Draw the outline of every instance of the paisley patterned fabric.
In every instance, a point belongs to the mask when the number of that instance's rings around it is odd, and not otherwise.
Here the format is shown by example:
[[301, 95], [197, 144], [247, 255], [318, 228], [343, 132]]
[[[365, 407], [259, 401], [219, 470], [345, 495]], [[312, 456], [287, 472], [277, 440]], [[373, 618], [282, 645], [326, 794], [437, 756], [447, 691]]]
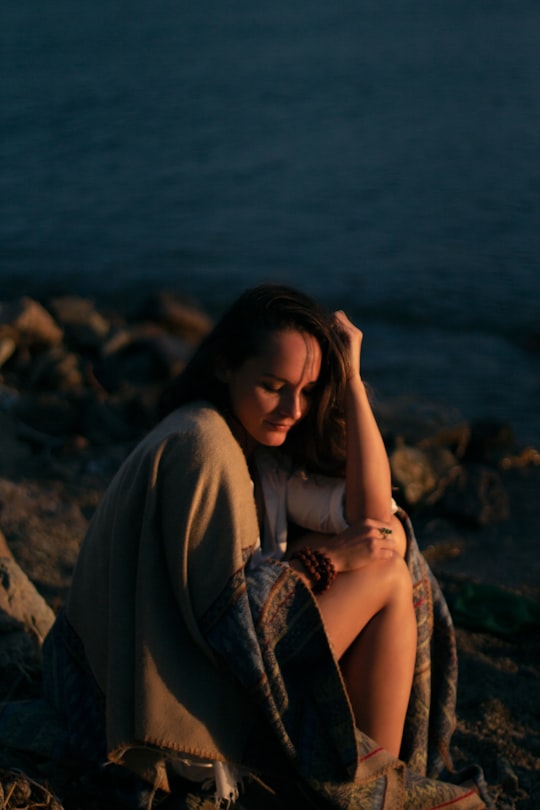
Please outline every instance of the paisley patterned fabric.
[[444, 807], [464, 809], [490, 807], [480, 773], [475, 787], [452, 784], [452, 764], [448, 746], [455, 726], [457, 663], [453, 626], [446, 602], [417, 545], [412, 527], [404, 511], [399, 513], [408, 535], [407, 560], [413, 581], [418, 630], [418, 645], [415, 672], [400, 761], [394, 758], [355, 727], [339, 670], [336, 666], [312, 595], [279, 563], [249, 567], [238, 572], [205, 617], [201, 627], [205, 637], [262, 711], [260, 734], [250, 747], [252, 766], [266, 768], [268, 780], [273, 781], [263, 746], [257, 763], [258, 746], [266, 728], [271, 728], [274, 740], [316, 806], [355, 810], [406, 810], [433, 810]]

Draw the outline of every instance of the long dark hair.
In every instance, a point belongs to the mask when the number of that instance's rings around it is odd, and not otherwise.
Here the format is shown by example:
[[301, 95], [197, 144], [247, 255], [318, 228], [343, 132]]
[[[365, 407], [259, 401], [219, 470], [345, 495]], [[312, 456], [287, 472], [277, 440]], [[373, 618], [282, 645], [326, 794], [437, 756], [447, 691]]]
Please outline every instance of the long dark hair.
[[339, 334], [334, 327], [331, 314], [309, 296], [289, 286], [273, 284], [262, 284], [244, 292], [223, 315], [212, 331], [203, 339], [184, 369], [165, 391], [160, 402], [160, 417], [164, 416], [185, 403], [202, 399], [213, 404], [226, 415], [229, 411], [228, 386], [216, 376], [216, 362], [219, 357], [233, 371], [261, 351], [269, 333], [290, 329], [313, 336], [319, 344], [322, 355], [321, 369], [310, 408], [307, 414], [290, 432], [283, 448], [295, 464], [299, 464], [312, 471], [338, 474], [342, 472], [345, 456], [344, 395], [347, 373]]

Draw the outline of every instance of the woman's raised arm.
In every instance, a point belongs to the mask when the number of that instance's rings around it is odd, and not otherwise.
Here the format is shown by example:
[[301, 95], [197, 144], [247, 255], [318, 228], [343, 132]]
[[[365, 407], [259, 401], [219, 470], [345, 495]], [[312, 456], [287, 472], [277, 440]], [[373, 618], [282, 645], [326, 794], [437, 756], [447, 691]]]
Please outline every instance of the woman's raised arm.
[[360, 371], [360, 359], [363, 334], [348, 318], [342, 310], [335, 313], [336, 327], [343, 341], [349, 373], [346, 392], [345, 414], [347, 439], [346, 480], [346, 513], [349, 524], [365, 518], [370, 518], [391, 525], [391, 476], [388, 458], [380, 431], [372, 411]]

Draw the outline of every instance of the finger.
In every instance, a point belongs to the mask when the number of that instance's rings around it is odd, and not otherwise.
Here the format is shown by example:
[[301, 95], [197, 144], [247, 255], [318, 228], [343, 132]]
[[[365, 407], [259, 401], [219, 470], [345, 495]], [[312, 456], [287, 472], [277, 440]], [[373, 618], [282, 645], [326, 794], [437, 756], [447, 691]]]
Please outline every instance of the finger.
[[332, 326], [336, 334], [344, 341], [349, 341], [350, 337], [350, 330], [348, 321], [342, 311], [334, 313]]
[[378, 551], [370, 554], [361, 553], [350, 558], [348, 565], [345, 566], [343, 570], [353, 570], [364, 567], [372, 563], [388, 561], [396, 556], [396, 551], [389, 549], [379, 549]]
[[379, 540], [371, 540], [367, 546], [371, 555], [376, 555], [382, 552], [389, 552], [393, 553], [396, 549], [396, 545], [395, 541], [388, 542], [384, 542], [384, 543]]

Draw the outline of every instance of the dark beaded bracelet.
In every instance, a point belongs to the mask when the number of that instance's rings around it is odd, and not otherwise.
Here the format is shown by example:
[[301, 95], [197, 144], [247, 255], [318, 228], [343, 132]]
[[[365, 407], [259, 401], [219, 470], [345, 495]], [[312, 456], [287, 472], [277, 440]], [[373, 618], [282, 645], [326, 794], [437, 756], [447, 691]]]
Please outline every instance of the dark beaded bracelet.
[[321, 594], [328, 590], [335, 579], [337, 575], [336, 569], [330, 558], [325, 554], [317, 550], [305, 546], [300, 549], [291, 555], [291, 560], [296, 559], [300, 561], [311, 581], [312, 589], [315, 594]]

